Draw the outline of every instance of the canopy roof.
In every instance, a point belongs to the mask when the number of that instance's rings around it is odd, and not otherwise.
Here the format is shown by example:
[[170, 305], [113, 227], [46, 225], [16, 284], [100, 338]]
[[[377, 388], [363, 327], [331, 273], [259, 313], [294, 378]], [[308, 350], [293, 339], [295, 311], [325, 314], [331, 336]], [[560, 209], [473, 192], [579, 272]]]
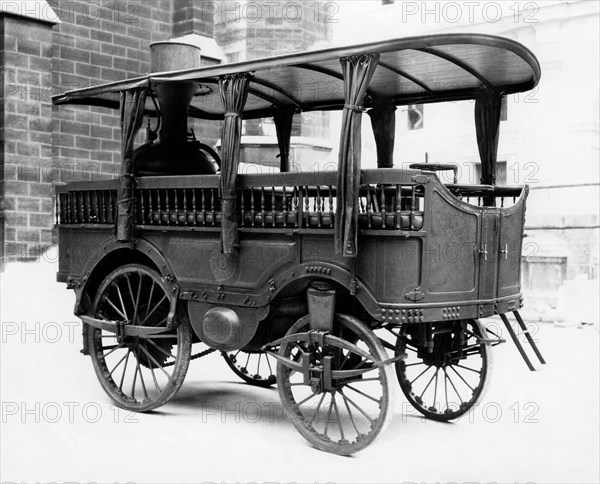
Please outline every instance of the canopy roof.
[[[244, 118], [271, 116], [273, 106], [292, 107], [299, 111], [342, 109], [344, 105], [344, 86], [340, 58], [364, 54], [380, 54], [379, 63], [367, 92], [365, 108], [383, 102], [396, 105], [474, 99], [478, 90], [484, 87], [491, 87], [503, 94], [527, 91], [536, 86], [540, 77], [540, 66], [532, 52], [518, 42], [501, 37], [477, 34], [444, 34], [410, 37], [345, 47], [327, 49], [177, 71], [154, 73], [140, 77], [67, 92], [53, 97], [54, 104], [81, 104], [119, 108], [119, 91], [165, 82], [196, 81], [199, 85], [189, 111], [189, 116], [208, 119], [223, 119], [224, 111], [217, 80], [224, 75], [246, 72], [252, 73], [248, 97], [243, 114]], [[151, 114], [155, 109], [150, 95], [146, 103], [146, 110]]]

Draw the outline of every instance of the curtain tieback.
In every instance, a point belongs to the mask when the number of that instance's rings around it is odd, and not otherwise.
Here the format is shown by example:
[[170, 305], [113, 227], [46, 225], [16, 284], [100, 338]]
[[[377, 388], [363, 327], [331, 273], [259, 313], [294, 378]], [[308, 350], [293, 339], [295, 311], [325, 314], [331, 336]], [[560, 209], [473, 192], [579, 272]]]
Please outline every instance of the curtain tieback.
[[224, 115], [224, 117], [239, 117], [240, 115], [240, 113], [234, 112], [226, 112]]
[[223, 200], [236, 200], [237, 197], [234, 195], [224, 195], [220, 198]]
[[349, 109], [355, 112], [364, 112], [365, 110], [366, 109], [362, 106], [351, 104], [345, 104], [344, 107], [344, 109]]

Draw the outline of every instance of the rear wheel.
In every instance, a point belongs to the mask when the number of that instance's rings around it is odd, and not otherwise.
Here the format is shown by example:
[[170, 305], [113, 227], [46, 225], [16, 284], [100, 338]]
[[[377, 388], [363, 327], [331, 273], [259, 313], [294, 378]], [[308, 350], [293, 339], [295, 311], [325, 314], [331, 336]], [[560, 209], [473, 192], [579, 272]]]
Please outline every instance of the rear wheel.
[[277, 361], [277, 378], [279, 394], [287, 417], [307, 440], [318, 449], [347, 456], [363, 449], [378, 437], [391, 418], [394, 398], [391, 365], [378, 365], [387, 358], [386, 352], [378, 339], [366, 325], [351, 316], [338, 314], [335, 318], [331, 338], [326, 332], [320, 342], [316, 339], [311, 342], [306, 336], [310, 328], [310, 316], [303, 317], [292, 326], [286, 335], [292, 339], [281, 343], [279, 355], [287, 360], [286, 364]]
[[270, 387], [276, 383], [276, 378], [274, 371], [276, 364], [275, 359], [266, 352], [258, 351], [249, 352], [242, 350], [227, 352], [222, 352], [223, 357], [233, 372], [248, 384], [261, 387]]
[[[192, 335], [189, 321], [182, 311], [177, 314], [173, 328], [160, 333], [141, 336], [125, 336], [119, 341], [116, 333], [89, 326], [87, 333], [89, 353], [97, 376], [104, 390], [117, 405], [128, 410], [139, 412], [150, 411], [163, 405], [175, 395], [183, 382], [190, 361]], [[99, 287], [92, 306], [92, 317], [108, 321], [123, 321], [128, 325], [159, 327], [166, 326], [173, 295], [160, 275], [154, 270], [139, 264], [129, 264], [110, 273]]]
[[421, 413], [432, 420], [441, 421], [449, 421], [460, 417], [466, 413], [482, 398], [490, 377], [492, 362], [491, 346], [486, 340], [486, 329], [478, 320], [462, 320], [433, 323], [428, 330], [433, 332], [432, 340], [433, 346], [430, 351], [424, 346], [418, 325], [404, 325], [400, 330], [396, 345], [396, 354], [406, 353], [406, 359], [395, 362], [396, 374], [402, 390], [409, 402]]

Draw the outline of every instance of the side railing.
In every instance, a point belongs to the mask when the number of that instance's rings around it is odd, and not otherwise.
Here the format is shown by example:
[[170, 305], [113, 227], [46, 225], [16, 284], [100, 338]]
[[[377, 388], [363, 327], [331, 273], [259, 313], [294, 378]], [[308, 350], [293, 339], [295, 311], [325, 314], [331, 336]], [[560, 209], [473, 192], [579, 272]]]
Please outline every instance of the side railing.
[[[316, 229], [324, 230], [333, 229], [335, 225], [337, 172], [318, 173], [285, 173], [265, 175], [238, 175], [237, 205], [238, 209], [238, 224], [241, 229], [278, 228]], [[145, 177], [136, 179], [135, 196], [135, 223], [139, 226], [169, 226], [216, 227], [221, 225], [221, 207], [218, 175], [197, 175], [193, 176]], [[420, 231], [424, 224], [424, 186], [412, 180], [414, 173], [400, 170], [363, 170], [358, 202], [358, 227], [363, 230], [387, 230]], [[56, 224], [85, 224], [102, 225], [115, 224], [117, 188], [116, 179], [106, 181], [76, 182], [57, 187], [56, 208]], [[478, 206], [484, 197], [494, 196], [499, 207], [505, 207], [505, 198], [515, 200], [520, 193], [520, 188], [464, 185], [445, 185], [456, 197], [470, 203], [479, 199]]]

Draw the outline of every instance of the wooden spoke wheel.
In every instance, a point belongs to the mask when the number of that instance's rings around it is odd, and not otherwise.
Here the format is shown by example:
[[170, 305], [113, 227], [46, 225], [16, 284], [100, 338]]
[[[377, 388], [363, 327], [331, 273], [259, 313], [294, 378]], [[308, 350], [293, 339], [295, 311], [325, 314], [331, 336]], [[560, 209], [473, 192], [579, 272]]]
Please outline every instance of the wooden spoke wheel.
[[222, 355], [227, 363], [234, 373], [248, 384], [261, 387], [270, 387], [276, 383], [276, 377], [273, 371], [276, 367], [276, 363], [273, 357], [262, 351], [250, 352], [239, 350], [230, 352], [222, 352]]
[[396, 354], [406, 353], [406, 359], [395, 362], [396, 374], [402, 390], [409, 402], [421, 413], [432, 420], [441, 421], [448, 421], [458, 418], [468, 412], [483, 395], [490, 377], [492, 362], [491, 345], [485, 341], [487, 333], [484, 326], [477, 320], [464, 320], [436, 323], [432, 324], [433, 340], [433, 351], [428, 351], [423, 346], [418, 336], [418, 325], [404, 325], [398, 337], [396, 347]]
[[[150, 411], [166, 403], [176, 394], [184, 379], [190, 359], [192, 334], [190, 324], [186, 316], [178, 313], [172, 329], [156, 334], [140, 336], [125, 336], [118, 338], [116, 333], [89, 326], [87, 333], [89, 351], [96, 374], [104, 390], [117, 405], [128, 410], [140, 412]], [[159, 327], [166, 326], [173, 295], [159, 274], [154, 270], [140, 264], [129, 264], [110, 273], [99, 287], [92, 306], [93, 317], [109, 321], [126, 321], [127, 325]]]
[[[394, 398], [391, 365], [378, 366], [379, 362], [386, 360], [387, 354], [378, 339], [366, 325], [351, 316], [339, 314], [335, 318], [331, 337], [324, 336], [321, 343], [308, 341], [301, 336], [309, 330], [309, 316], [302, 317], [289, 330], [286, 337], [291, 338], [281, 344], [279, 354], [286, 362], [277, 362], [277, 378], [279, 394], [287, 417], [307, 440], [318, 449], [347, 456], [363, 449], [378, 437], [392, 416]], [[290, 368], [288, 361], [297, 368], [304, 366], [308, 367], [307, 373]]]

